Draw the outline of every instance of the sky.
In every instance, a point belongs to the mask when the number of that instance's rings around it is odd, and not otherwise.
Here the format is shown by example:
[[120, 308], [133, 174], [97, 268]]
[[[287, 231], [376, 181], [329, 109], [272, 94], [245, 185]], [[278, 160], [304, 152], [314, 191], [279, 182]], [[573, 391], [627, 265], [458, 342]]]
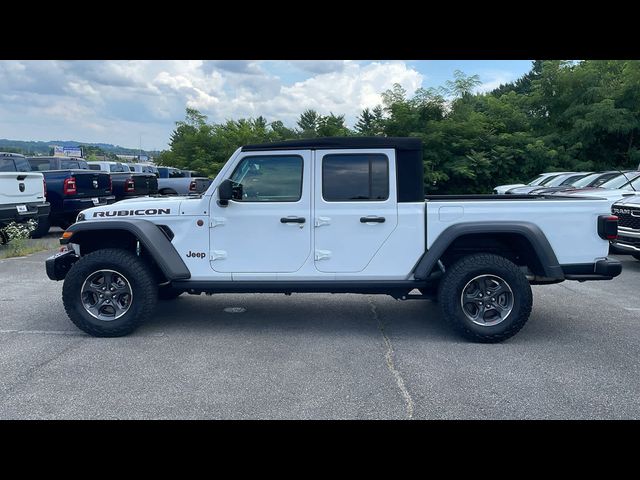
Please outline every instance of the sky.
[[294, 127], [299, 114], [306, 109], [315, 109], [321, 114], [344, 114], [348, 126], [352, 127], [361, 109], [381, 104], [380, 94], [395, 83], [401, 84], [410, 95], [418, 88], [437, 87], [452, 79], [455, 69], [470, 75], [478, 74], [482, 83], [477, 91], [487, 91], [521, 76], [531, 68], [531, 60], [430, 60], [426, 61], [374, 60], [309, 60], [283, 61], [212, 60], [82, 61], [31, 60], [27, 61], [0, 61], [0, 137], [15, 140], [73, 140], [89, 143], [105, 143], [146, 150], [166, 149], [176, 121], [183, 119], [186, 106], [195, 108], [208, 116], [208, 121], [217, 123], [230, 119], [263, 116], [269, 121], [282, 120], [288, 127]]

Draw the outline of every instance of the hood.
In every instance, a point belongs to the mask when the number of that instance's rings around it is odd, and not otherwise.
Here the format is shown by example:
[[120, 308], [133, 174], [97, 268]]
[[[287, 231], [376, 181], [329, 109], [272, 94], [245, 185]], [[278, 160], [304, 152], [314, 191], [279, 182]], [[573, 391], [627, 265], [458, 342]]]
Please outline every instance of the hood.
[[533, 186], [521, 186], [523, 187], [518, 187], [511, 189], [506, 192], [508, 194], [527, 194], [536, 189], [543, 188], [545, 187]]
[[598, 198], [603, 198], [616, 201], [630, 196], [632, 197], [637, 195], [632, 191], [617, 189], [589, 188], [579, 189], [570, 191], [558, 192], [558, 194], [574, 196], [580, 196]]
[[505, 193], [504, 192], [512, 188], [526, 186], [526, 184], [519, 183], [521, 184], [501, 185], [496, 187], [495, 186], [494, 191]]
[[626, 197], [625, 197], [616, 203], [616, 205], [639, 205], [640, 203], [640, 192], [637, 193]]

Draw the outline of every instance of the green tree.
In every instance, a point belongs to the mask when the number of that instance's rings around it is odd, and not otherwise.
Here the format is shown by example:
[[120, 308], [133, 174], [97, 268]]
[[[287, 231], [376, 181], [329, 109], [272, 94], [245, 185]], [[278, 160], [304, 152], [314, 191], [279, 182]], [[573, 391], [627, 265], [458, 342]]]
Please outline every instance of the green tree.
[[320, 116], [316, 131], [317, 135], [321, 137], [342, 136], [349, 136], [351, 133], [345, 123], [345, 115], [335, 115], [331, 113], [326, 116]]
[[306, 109], [300, 116], [297, 122], [298, 127], [301, 131], [300, 134], [302, 138], [314, 137], [318, 136], [317, 132], [321, 118], [321, 117], [316, 111], [311, 109]]

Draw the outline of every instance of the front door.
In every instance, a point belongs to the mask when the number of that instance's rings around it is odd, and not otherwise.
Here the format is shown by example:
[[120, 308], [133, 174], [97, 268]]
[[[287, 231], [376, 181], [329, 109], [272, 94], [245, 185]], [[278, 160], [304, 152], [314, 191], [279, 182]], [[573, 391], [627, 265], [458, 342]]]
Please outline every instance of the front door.
[[245, 152], [239, 159], [230, 178], [238, 187], [241, 197], [230, 201], [227, 207], [218, 205], [217, 191], [211, 200], [210, 258], [211, 266], [215, 271], [227, 273], [287, 273], [294, 272], [301, 268], [311, 252], [311, 151], [281, 152]]
[[360, 272], [366, 267], [396, 227], [398, 221], [396, 191], [395, 150], [317, 151], [315, 161], [316, 183], [315, 196], [315, 267], [322, 272]]

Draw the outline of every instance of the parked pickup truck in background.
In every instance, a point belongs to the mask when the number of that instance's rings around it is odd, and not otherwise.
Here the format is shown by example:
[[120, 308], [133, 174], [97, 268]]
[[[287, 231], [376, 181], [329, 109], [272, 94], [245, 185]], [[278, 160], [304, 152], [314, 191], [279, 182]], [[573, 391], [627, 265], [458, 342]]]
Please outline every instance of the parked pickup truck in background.
[[550, 180], [558, 175], [564, 172], [546, 172], [548, 173], [543, 173], [534, 178], [524, 185], [523, 183], [513, 184], [501, 185], [494, 188], [494, 194], [505, 194], [507, 191], [517, 187], [534, 186], [544, 185], [544, 182], [550, 181]]
[[[13, 222], [22, 223], [32, 219], [38, 222], [48, 217], [50, 206], [46, 199], [46, 189], [43, 174], [32, 172], [26, 157], [19, 154], [0, 152], [0, 229]], [[0, 243], [5, 243], [7, 239], [0, 235]]]
[[150, 195], [154, 195], [158, 193], [158, 179], [154, 173], [131, 172], [128, 166], [121, 162], [101, 161], [92, 161], [88, 163], [90, 169], [95, 170], [102, 170], [110, 173], [113, 186], [113, 192], [117, 201], [127, 198]]
[[74, 222], [79, 212], [92, 206], [107, 205], [115, 201], [111, 188], [111, 181], [108, 174], [90, 171], [87, 162], [82, 159], [67, 157], [29, 157], [28, 162], [32, 171], [41, 173], [44, 177], [47, 189], [47, 200], [51, 206], [48, 218], [42, 218], [37, 228], [32, 234], [33, 239], [46, 235], [51, 226], [58, 226], [64, 229]]
[[351, 137], [311, 139], [243, 146], [233, 154], [203, 196], [139, 198], [84, 211], [60, 240], [69, 249], [46, 260], [48, 278], [63, 281], [63, 302], [70, 319], [82, 330], [97, 336], [120, 336], [131, 332], [152, 315], [158, 296], [169, 300], [181, 294], [330, 292], [341, 293], [387, 294], [399, 299], [435, 299], [440, 303], [444, 319], [467, 339], [498, 343], [522, 329], [532, 310], [532, 284], [548, 284], [571, 280], [610, 280], [621, 273], [621, 262], [607, 258], [610, 240], [617, 235], [617, 223], [607, 200], [519, 195], [424, 196], [422, 144], [415, 138]]
[[618, 238], [612, 241], [613, 250], [619, 253], [631, 255], [638, 260], [640, 260], [640, 194], [627, 197], [613, 204], [611, 213], [619, 218], [619, 231]]
[[153, 174], [157, 177], [159, 177], [158, 168], [154, 165], [147, 164], [143, 163], [125, 163], [129, 168], [131, 172], [145, 173], [149, 173]]
[[178, 195], [197, 194], [205, 192], [213, 180], [197, 172], [177, 169], [172, 167], [158, 167], [159, 179], [159, 193], [163, 195]]

